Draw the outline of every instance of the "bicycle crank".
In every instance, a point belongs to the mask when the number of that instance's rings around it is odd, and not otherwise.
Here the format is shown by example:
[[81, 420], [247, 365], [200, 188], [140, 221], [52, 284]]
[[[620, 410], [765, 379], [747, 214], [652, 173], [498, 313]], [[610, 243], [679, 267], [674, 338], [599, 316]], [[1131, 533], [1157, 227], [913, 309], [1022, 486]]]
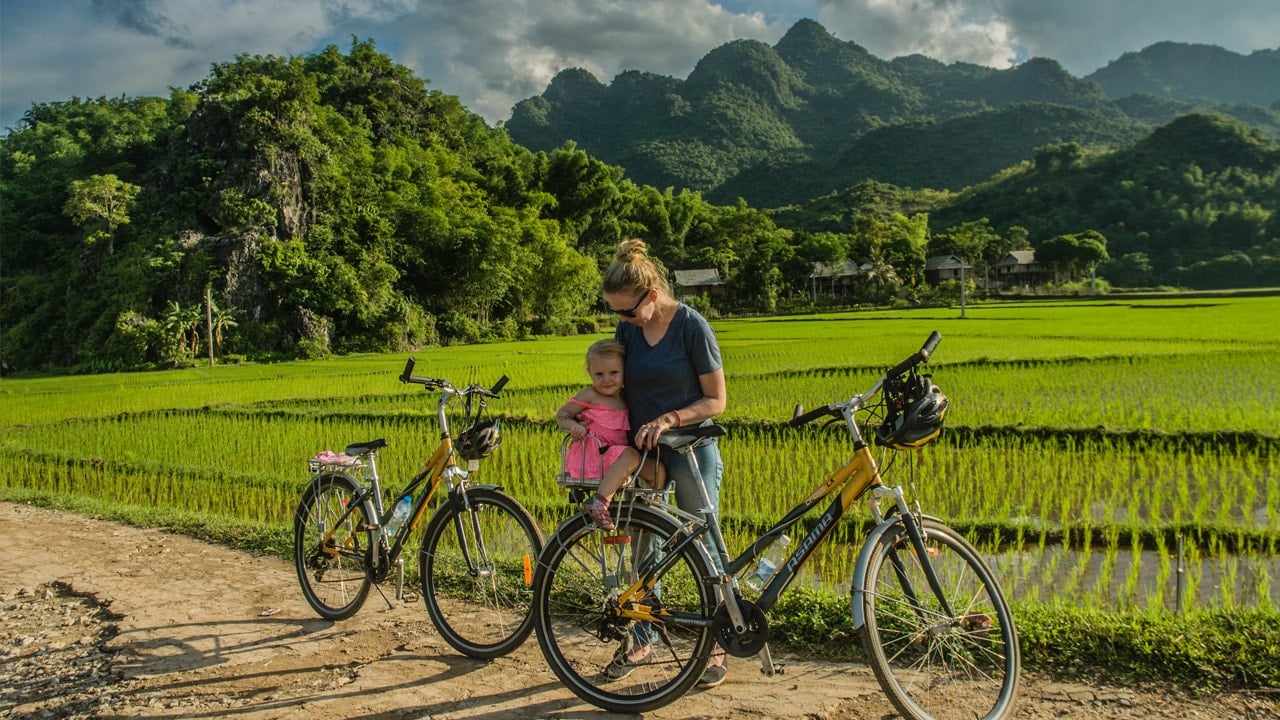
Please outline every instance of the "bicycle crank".
[[756, 655], [765, 647], [769, 637], [768, 621], [763, 611], [753, 602], [739, 599], [739, 607], [746, 621], [746, 629], [741, 634], [735, 631], [727, 609], [723, 604], [718, 608], [713, 618], [712, 628], [718, 644], [728, 653], [736, 657], [750, 657]]

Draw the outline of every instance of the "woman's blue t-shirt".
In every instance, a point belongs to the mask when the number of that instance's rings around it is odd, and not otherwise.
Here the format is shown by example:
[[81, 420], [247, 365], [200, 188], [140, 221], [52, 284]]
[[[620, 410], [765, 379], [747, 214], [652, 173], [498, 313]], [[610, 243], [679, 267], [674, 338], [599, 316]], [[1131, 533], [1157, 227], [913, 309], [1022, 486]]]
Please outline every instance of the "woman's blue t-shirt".
[[614, 335], [625, 347], [624, 383], [631, 424], [633, 429], [668, 412], [686, 407], [704, 396], [698, 376], [722, 369], [721, 353], [711, 326], [695, 309], [682, 303], [678, 305], [673, 318], [666, 332], [656, 345], [650, 346], [646, 340], [642, 328], [624, 321], [618, 323]]

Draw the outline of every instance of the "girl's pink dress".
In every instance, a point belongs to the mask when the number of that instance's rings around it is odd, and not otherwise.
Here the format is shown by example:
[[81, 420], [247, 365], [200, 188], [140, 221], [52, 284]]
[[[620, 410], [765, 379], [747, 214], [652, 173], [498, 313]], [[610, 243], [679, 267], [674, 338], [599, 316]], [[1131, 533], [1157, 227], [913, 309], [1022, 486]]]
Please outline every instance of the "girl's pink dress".
[[603, 478], [605, 470], [623, 454], [628, 446], [626, 435], [630, 428], [627, 409], [612, 409], [603, 405], [587, 403], [576, 399], [569, 400], [584, 407], [577, 420], [588, 427], [588, 435], [582, 440], [575, 440], [570, 443], [565, 456], [566, 469], [570, 477], [581, 479]]

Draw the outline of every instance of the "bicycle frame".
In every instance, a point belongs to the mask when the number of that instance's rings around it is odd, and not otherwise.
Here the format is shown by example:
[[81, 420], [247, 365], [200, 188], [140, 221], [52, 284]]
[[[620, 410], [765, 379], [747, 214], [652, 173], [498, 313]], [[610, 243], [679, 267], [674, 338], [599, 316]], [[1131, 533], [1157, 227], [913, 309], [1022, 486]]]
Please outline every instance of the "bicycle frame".
[[[692, 624], [707, 624], [704, 619], [676, 618], [660, 611], [655, 612], [643, 601], [673, 561], [673, 552], [710, 534], [710, 551], [718, 553], [724, 573], [711, 580], [735, 630], [740, 633], [747, 628], [747, 620], [738, 601], [740, 594], [735, 577], [746, 568], [777, 538], [826, 498], [839, 493], [761, 591], [755, 604], [763, 613], [771, 610], [812, 554], [854, 504], [870, 492], [871, 510], [876, 525], [863, 543], [854, 577], [861, 577], [875, 540], [896, 522], [903, 522], [916, 554], [924, 560], [922, 564], [929, 587], [946, 605], [945, 594], [928, 558], [917, 510], [910, 508], [900, 487], [886, 487], [868, 442], [863, 437], [855, 418], [866, 402], [879, 393], [886, 380], [927, 359], [941, 337], [934, 333], [919, 353], [883, 374], [867, 391], [842, 404], [830, 406], [809, 415], [832, 413], [837, 410], [855, 446], [851, 458], [736, 558], [730, 559], [711, 500], [700, 483], [702, 507], [694, 514], [670, 505], [662, 509], [685, 522], [680, 532], [672, 536], [657, 559], [638, 569], [636, 580], [618, 597], [622, 617], [637, 620], [665, 619]], [[865, 625], [860, 603], [855, 602], [854, 630]], [[892, 499], [893, 508], [887, 515], [880, 510], [880, 499]], [[681, 449], [696, 466], [696, 458], [690, 453], [696, 442]], [[863, 592], [862, 587], [854, 587], [855, 594]], [[766, 672], [771, 664], [766, 658]]]
[[[764, 588], [755, 605], [766, 612], [772, 608], [803, 565], [855, 502], [871, 488], [883, 488], [883, 483], [869, 446], [859, 437], [859, 444], [850, 460], [833, 472], [831, 476], [737, 557], [730, 560], [715, 512], [703, 487], [703, 507], [694, 514], [669, 505], [662, 509], [684, 521], [687, 531], [672, 537], [676, 544], [662, 547], [657, 565], [639, 567], [638, 578], [619, 597], [623, 617], [638, 620], [654, 620], [649, 607], [641, 601], [654, 587], [675, 556], [675, 551], [705, 535], [711, 535], [710, 550], [719, 553], [724, 574], [711, 580], [717, 583], [720, 600], [728, 610], [731, 621], [740, 629], [746, 625], [736, 601], [737, 593], [736, 576], [768, 548], [773, 540], [795, 524], [814, 507], [837, 491], [838, 495]], [[884, 524], [878, 508], [873, 506], [879, 524]], [[897, 491], [902, 508], [906, 507], [905, 499]], [[671, 618], [659, 611], [658, 616]], [[892, 494], [895, 489], [884, 489]], [[736, 602], [725, 602], [732, 597]]]

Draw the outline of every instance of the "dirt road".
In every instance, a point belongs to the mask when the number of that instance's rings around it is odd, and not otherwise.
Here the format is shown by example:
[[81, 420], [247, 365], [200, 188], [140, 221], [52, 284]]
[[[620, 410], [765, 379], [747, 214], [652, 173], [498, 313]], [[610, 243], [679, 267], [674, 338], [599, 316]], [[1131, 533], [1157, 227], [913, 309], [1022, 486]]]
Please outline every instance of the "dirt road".
[[[0, 590], [0, 718], [308, 718], [312, 720], [428, 718], [453, 720], [619, 718], [578, 701], [548, 670], [533, 638], [515, 654], [486, 663], [459, 656], [437, 636], [419, 602], [388, 604], [375, 594], [355, 618], [335, 625], [317, 618], [303, 602], [289, 563], [255, 556], [158, 530], [140, 529], [28, 506], [0, 503], [0, 564], [11, 574]], [[716, 689], [694, 693], [646, 717], [661, 719], [691, 718], [876, 719], [893, 715], [868, 667], [783, 659], [789, 663], [786, 674], [765, 679], [754, 660], [733, 661], [728, 682]], [[1280, 718], [1280, 698], [1273, 695], [1237, 693], [1194, 699], [1174, 688], [1121, 688], [1061, 683], [1029, 676], [1024, 683], [1019, 718]]]

